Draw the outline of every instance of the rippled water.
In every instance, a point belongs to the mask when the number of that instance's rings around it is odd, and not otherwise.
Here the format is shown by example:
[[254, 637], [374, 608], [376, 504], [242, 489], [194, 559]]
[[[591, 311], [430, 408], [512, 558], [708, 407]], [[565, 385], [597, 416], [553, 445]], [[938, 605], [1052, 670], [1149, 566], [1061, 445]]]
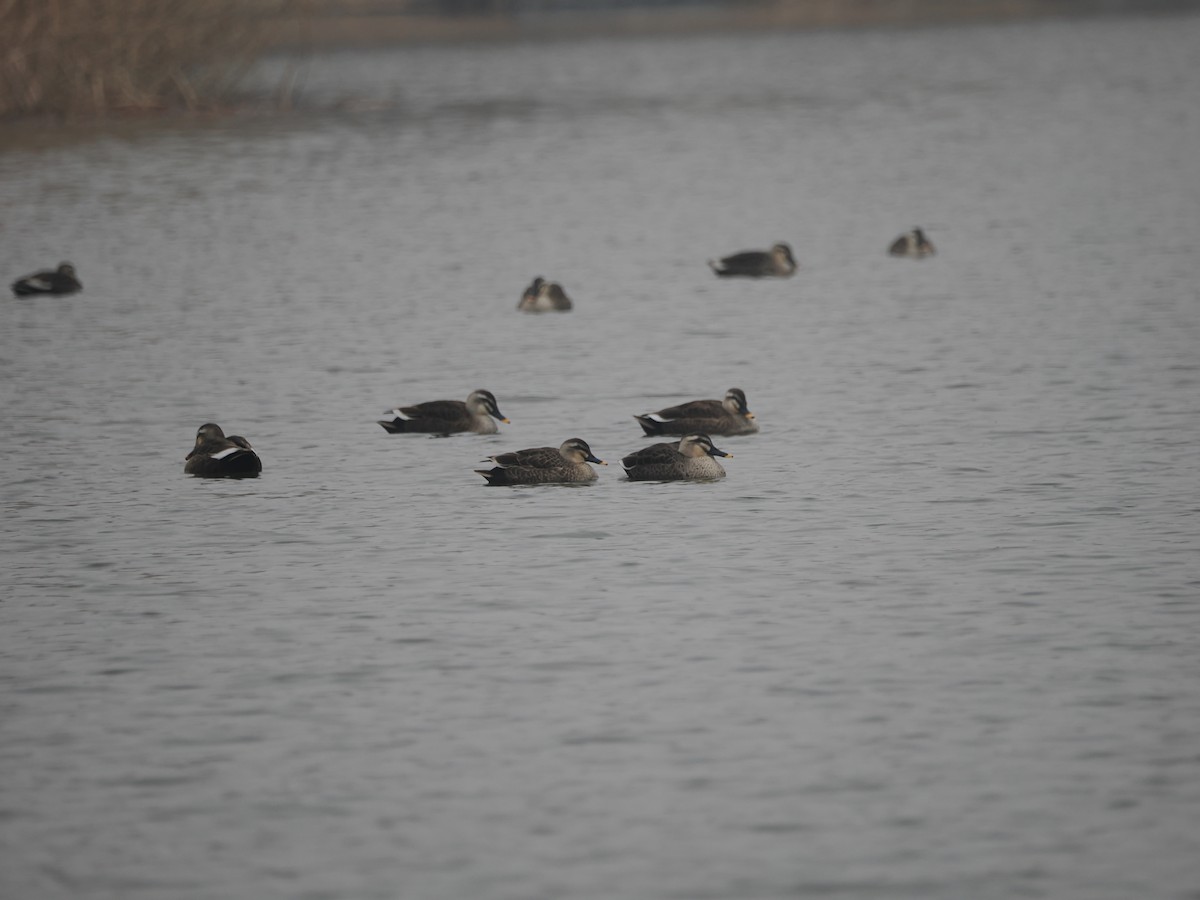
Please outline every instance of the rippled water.
[[[1200, 18], [1052, 22], [994, 27], [418, 48], [313, 59], [294, 116], [111, 131], [74, 145], [10, 146], [0, 159], [4, 279], [70, 258], [86, 288], [73, 300], [3, 300], [0, 365], [5, 400], [0, 625], [0, 895], [7, 897], [485, 898], [1194, 898], [1200, 895], [1200, 664], [1200, 455], [1200, 115]], [[729, 478], [709, 485], [627, 483], [617, 460], [645, 443], [631, 415], [744, 387], [762, 434], [722, 439]], [[487, 454], [574, 437], [614, 463], [589, 487], [487, 488], [472, 471]], [[512, 421], [496, 436], [388, 437], [373, 421], [393, 403], [463, 397], [488, 387]], [[181, 474], [196, 427], [210, 419], [251, 438], [265, 463], [261, 480], [214, 483]], [[705, 258], [787, 239], [804, 268], [790, 281], [717, 281]], [[517, 315], [520, 290], [538, 273], [562, 282], [577, 304], [570, 315]], [[884, 247], [912, 224], [924, 224], [940, 255], [922, 263], [887, 258]]]

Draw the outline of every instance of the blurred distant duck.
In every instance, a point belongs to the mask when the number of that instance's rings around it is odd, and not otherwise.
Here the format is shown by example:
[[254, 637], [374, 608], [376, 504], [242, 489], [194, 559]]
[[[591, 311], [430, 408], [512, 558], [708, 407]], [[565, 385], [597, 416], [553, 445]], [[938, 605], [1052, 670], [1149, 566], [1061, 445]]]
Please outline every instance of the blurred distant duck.
[[247, 439], [238, 435], [225, 436], [219, 425], [209, 422], [201, 426], [197, 433], [194, 448], [185, 458], [185, 473], [201, 477], [221, 477], [236, 478], [255, 477], [261, 473], [262, 463]]
[[11, 288], [16, 296], [27, 296], [43, 294], [50, 295], [65, 295], [79, 292], [82, 288], [72, 263], [62, 261], [56, 270], [44, 270], [23, 277], [12, 283]]
[[798, 268], [788, 244], [780, 242], [774, 245], [767, 251], [744, 251], [723, 258], [717, 261], [709, 260], [708, 264], [719, 277], [741, 276], [758, 278], [765, 277], [790, 277]]
[[649, 413], [634, 416], [646, 435], [680, 435], [698, 433], [716, 434], [725, 436], [757, 433], [759, 429], [753, 414], [748, 408], [745, 393], [739, 388], [732, 388], [727, 391], [723, 400], [708, 399], [692, 401], [676, 406]]
[[934, 255], [937, 252], [920, 227], [917, 227], [899, 237], [889, 246], [889, 254], [893, 256], [919, 259]]
[[688, 434], [678, 442], [655, 444], [624, 457], [622, 463], [629, 481], [642, 481], [701, 480], [723, 478], [726, 474], [723, 468], [713, 457], [731, 457], [732, 455], [715, 447], [707, 434]]
[[498, 429], [493, 418], [505, 423], [510, 422], [499, 410], [495, 396], [490, 391], [480, 389], [472, 392], [465, 402], [453, 400], [435, 400], [408, 406], [394, 408], [387, 413], [393, 417], [378, 422], [388, 433], [420, 433], [447, 434], [463, 432], [486, 434], [496, 433]]
[[565, 441], [559, 448], [549, 447], [525, 449], [489, 457], [497, 466], [491, 470], [474, 470], [486, 479], [490, 485], [547, 484], [552, 483], [583, 483], [597, 479], [597, 474], [588, 462], [606, 465], [604, 461], [595, 457], [587, 443], [578, 437]]
[[546, 281], [539, 275], [525, 290], [517, 307], [518, 311], [534, 312], [557, 311], [568, 311], [572, 309], [572, 303], [559, 284]]

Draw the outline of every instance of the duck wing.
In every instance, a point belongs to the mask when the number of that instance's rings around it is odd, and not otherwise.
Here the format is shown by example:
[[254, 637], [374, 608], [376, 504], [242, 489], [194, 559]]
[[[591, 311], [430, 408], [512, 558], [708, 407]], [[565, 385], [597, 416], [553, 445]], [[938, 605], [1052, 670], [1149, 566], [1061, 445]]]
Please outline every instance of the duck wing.
[[762, 251], [742, 251], [722, 258], [720, 262], [727, 267], [738, 268], [742, 268], [752, 266], [762, 266], [768, 259], [768, 254]]
[[519, 450], [495, 455], [488, 458], [503, 468], [520, 466], [543, 469], [556, 468], [563, 466], [566, 462], [558, 448], [550, 447], [543, 447]]
[[185, 461], [195, 458], [206, 458], [211, 459], [228, 457], [233, 451], [243, 449], [226, 439], [210, 439], [202, 442], [195, 446], [185, 457]]
[[720, 430], [730, 418], [729, 412], [719, 400], [695, 400], [654, 412], [635, 416], [646, 435], [679, 434], [694, 431], [702, 431]]
[[54, 279], [58, 274], [51, 271], [40, 271], [25, 276], [12, 283], [11, 287], [14, 293], [19, 296], [43, 293], [52, 293], [55, 289]]
[[623, 466], [628, 469], [637, 466], [675, 462], [681, 458], [678, 448], [678, 442], [664, 442], [654, 444], [648, 447], [633, 452], [622, 459]]
[[412, 421], [430, 422], [435, 421], [452, 421], [468, 417], [468, 412], [465, 402], [453, 400], [435, 400], [409, 406], [395, 408], [389, 411]]
[[716, 263], [710, 261], [710, 265], [719, 276], [739, 275], [759, 275], [771, 269], [771, 262], [770, 255], [762, 251], [743, 251], [722, 258]]
[[546, 289], [546, 294], [550, 301], [552, 308], [558, 310], [570, 310], [572, 307], [572, 303], [561, 286], [556, 283], [551, 283]]
[[688, 418], [719, 418], [727, 413], [721, 401], [713, 399], [703, 399], [690, 401], [671, 407], [662, 409], [648, 415], [667, 421]]

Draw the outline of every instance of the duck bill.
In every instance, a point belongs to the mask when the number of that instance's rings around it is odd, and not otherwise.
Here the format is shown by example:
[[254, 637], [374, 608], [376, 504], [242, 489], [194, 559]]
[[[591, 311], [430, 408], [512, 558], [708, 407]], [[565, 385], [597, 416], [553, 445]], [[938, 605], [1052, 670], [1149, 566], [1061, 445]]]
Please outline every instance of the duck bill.
[[719, 449], [714, 446], [709, 452], [708, 450], [710, 456], [718, 456], [726, 458], [732, 458], [732, 454], [725, 451]]
[[594, 454], [590, 454], [585, 458], [587, 462], [590, 462], [607, 466], [607, 462], [594, 456]]

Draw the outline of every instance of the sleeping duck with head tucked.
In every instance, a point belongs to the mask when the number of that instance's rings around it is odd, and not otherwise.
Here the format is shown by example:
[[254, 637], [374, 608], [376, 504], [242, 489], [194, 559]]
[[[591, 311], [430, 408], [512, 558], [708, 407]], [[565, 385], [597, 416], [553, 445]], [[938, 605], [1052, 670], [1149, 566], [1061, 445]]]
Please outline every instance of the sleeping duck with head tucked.
[[433, 400], [409, 406], [398, 406], [389, 411], [390, 418], [377, 421], [388, 433], [427, 433], [443, 435], [465, 432], [484, 434], [497, 433], [498, 429], [494, 419], [507, 424], [509, 420], [499, 410], [495, 396], [489, 391], [480, 389], [472, 392], [465, 401], [449, 400]]
[[707, 434], [693, 434], [682, 437], [678, 442], [655, 444], [630, 454], [621, 460], [629, 481], [711, 480], [725, 477], [726, 471], [713, 457], [717, 456], [731, 458], [732, 454], [716, 448]]
[[258, 476], [262, 469], [261, 461], [246, 438], [239, 435], [226, 436], [220, 426], [214, 423], [206, 423], [199, 428], [192, 451], [185, 458], [185, 473], [200, 477], [219, 478], [245, 478]]
[[539, 447], [498, 454], [487, 458], [497, 466], [489, 470], [474, 470], [486, 479], [489, 485], [510, 485], [566, 483], [584, 483], [596, 480], [598, 473], [587, 463], [607, 464], [593, 454], [587, 442], [579, 438], [570, 438], [558, 447]]
[[754, 414], [749, 410], [744, 390], [735, 387], [728, 390], [722, 400], [711, 399], [695, 400], [657, 411], [634, 416], [647, 436], [658, 435], [713, 434], [728, 436], [758, 433], [759, 429]]
[[525, 290], [516, 309], [527, 312], [568, 311], [572, 309], [572, 303], [560, 284], [553, 282], [548, 282], [539, 275]]
[[916, 227], [896, 238], [889, 247], [890, 256], [918, 259], [922, 259], [936, 254], [936, 249], [926, 236], [920, 227]]

